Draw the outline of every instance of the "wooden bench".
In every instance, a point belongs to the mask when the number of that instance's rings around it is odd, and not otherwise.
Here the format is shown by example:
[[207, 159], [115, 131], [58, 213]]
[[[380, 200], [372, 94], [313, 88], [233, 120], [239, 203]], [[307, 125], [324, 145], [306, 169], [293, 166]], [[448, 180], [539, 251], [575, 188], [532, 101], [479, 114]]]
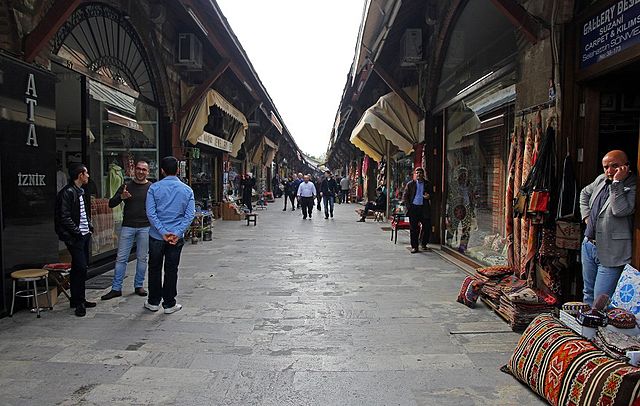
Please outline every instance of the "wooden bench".
[[255, 213], [247, 213], [245, 216], [247, 222], [247, 226], [249, 226], [252, 221], [255, 227], [257, 224], [257, 216], [259, 216]]

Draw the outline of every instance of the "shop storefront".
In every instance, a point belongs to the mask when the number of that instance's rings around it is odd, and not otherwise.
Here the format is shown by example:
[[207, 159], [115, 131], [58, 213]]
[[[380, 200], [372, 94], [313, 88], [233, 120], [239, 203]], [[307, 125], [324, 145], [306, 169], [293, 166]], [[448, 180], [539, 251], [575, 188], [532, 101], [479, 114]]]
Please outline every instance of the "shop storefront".
[[[610, 1], [599, 3], [593, 6], [579, 9], [574, 23], [568, 30], [568, 48], [575, 51], [566, 57], [568, 66], [566, 91], [574, 91], [579, 96], [568, 100], [564, 111], [571, 112], [571, 119], [564, 121], [565, 133], [575, 135], [574, 141], [579, 164], [578, 171], [579, 184], [583, 186], [593, 181], [601, 172], [601, 159], [610, 150], [619, 149], [626, 152], [636, 175], [640, 164], [638, 152], [640, 119], [640, 81], [638, 74], [640, 67], [640, 34], [636, 23], [640, 18], [640, 3]], [[640, 264], [640, 229], [636, 215], [633, 265], [637, 268]], [[636, 197], [636, 214], [639, 200]]]
[[5, 303], [10, 297], [9, 273], [27, 264], [38, 264], [56, 261], [58, 257], [57, 238], [54, 232], [53, 222], [56, 187], [56, 166], [55, 145], [55, 75], [6, 56], [0, 56], [0, 152], [1, 192], [0, 223], [2, 231], [0, 235], [2, 274], [0, 282], [0, 314], [6, 311]]
[[452, 31], [437, 89], [435, 115], [444, 128], [444, 155], [442, 240], [444, 245], [482, 264], [507, 264], [505, 245], [505, 197], [509, 140], [514, 126], [514, 104], [516, 96], [515, 76], [517, 51], [515, 34], [512, 25], [490, 2], [469, 2], [460, 15]]

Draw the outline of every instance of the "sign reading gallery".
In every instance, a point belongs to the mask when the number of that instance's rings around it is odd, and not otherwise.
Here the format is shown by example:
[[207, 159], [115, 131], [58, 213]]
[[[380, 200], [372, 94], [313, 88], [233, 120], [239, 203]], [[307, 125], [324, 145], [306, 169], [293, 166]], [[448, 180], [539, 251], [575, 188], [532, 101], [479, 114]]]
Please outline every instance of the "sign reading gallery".
[[587, 20], [582, 26], [580, 42], [581, 46], [580, 55], [580, 67], [583, 69], [619, 53], [632, 46], [640, 43], [640, 0], [621, 0], [613, 4]]

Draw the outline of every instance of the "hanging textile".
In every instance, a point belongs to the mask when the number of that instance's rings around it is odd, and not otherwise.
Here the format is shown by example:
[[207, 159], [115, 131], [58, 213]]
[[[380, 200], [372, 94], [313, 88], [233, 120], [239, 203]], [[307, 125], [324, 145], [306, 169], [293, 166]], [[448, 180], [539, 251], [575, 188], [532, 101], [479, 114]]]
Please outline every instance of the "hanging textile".
[[563, 170], [559, 195], [559, 199], [556, 219], [573, 219], [578, 217], [577, 212], [578, 193], [574, 171], [571, 157], [568, 153], [564, 159]]
[[513, 269], [514, 265], [514, 235], [513, 224], [514, 226], [513, 209], [514, 186], [517, 148], [516, 140], [517, 142], [518, 127], [516, 126], [510, 140], [510, 147], [508, 159], [507, 172], [506, 199], [505, 221], [506, 231], [506, 244], [508, 265]]
[[[530, 120], [527, 126], [527, 131], [525, 136], [523, 157], [522, 182], [521, 186], [523, 186], [531, 170], [533, 158], [534, 135], [533, 124]], [[529, 225], [530, 227], [528, 216], [524, 216], [520, 219], [521, 227], [521, 232], [520, 245], [521, 249], [520, 256], [520, 261], [519, 274], [520, 278], [526, 278], [525, 259], [528, 251]]]
[[[516, 138], [515, 142], [516, 146], [515, 172], [514, 177], [514, 195], [519, 192], [522, 182], [522, 165], [524, 154], [524, 147], [525, 125], [524, 118], [520, 123], [519, 130], [516, 134]], [[520, 261], [521, 253], [520, 249], [521, 243], [521, 223], [519, 218], [514, 218], [513, 221], [514, 248], [513, 249], [514, 271], [518, 276], [520, 268]]]
[[424, 144], [420, 143], [414, 145], [414, 149], [415, 153], [414, 158], [414, 168], [423, 166], [423, 158]]

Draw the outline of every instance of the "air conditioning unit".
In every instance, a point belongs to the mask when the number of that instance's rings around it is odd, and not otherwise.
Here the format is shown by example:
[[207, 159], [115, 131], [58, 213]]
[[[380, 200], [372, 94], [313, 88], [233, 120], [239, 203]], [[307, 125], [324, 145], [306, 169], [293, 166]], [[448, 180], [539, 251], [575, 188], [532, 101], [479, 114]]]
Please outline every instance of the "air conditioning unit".
[[402, 39], [403, 47], [403, 65], [410, 64], [414, 64], [423, 61], [422, 42], [422, 29], [406, 29]]
[[178, 33], [178, 65], [182, 65], [194, 70], [198, 69], [202, 69], [202, 44], [195, 34], [191, 33]]

